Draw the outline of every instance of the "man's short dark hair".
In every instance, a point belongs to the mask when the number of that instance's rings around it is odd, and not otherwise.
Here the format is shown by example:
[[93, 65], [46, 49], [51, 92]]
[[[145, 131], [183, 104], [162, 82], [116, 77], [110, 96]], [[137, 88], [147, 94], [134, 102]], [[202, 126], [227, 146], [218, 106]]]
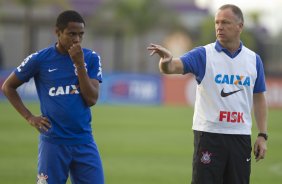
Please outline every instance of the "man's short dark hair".
[[83, 23], [85, 26], [85, 22], [82, 17], [79, 13], [73, 10], [68, 10], [66, 11], [65, 11], [59, 14], [58, 18], [57, 16], [56, 26], [59, 30], [63, 31], [68, 25], [69, 22], [74, 22]]
[[221, 10], [222, 10], [230, 8], [232, 11], [238, 18], [242, 23], [244, 23], [244, 19], [243, 14], [241, 10], [238, 6], [231, 4], [226, 4], [222, 6], [218, 9]]

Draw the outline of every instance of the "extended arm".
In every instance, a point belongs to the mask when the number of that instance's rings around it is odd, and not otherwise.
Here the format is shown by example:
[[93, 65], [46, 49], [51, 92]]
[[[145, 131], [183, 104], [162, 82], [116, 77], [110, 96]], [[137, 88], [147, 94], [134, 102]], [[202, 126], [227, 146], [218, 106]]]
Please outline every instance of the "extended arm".
[[158, 54], [160, 56], [159, 67], [160, 72], [166, 74], [183, 74], [184, 67], [180, 59], [178, 58], [173, 58], [173, 57], [170, 51], [163, 47], [159, 45], [154, 44], [150, 44], [150, 45], [147, 49], [151, 51], [152, 51], [150, 55]]
[[[254, 103], [253, 104], [254, 110], [254, 114], [258, 130], [261, 133], [267, 133], [267, 107], [266, 98], [264, 93], [255, 93], [253, 99]], [[267, 148], [266, 144], [266, 140], [262, 137], [258, 136], [254, 145], [254, 153], [256, 156], [256, 160], [259, 161], [259, 160], [264, 158], [266, 153]]]

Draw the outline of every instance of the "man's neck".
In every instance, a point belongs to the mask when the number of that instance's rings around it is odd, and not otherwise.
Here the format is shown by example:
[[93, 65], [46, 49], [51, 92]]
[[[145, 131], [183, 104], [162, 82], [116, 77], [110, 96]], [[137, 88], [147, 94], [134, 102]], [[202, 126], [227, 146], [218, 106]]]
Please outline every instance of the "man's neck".
[[65, 47], [63, 47], [57, 42], [55, 46], [57, 50], [60, 54], [67, 54], [68, 52], [63, 48]]
[[221, 43], [220, 41], [220, 43], [224, 49], [225, 47], [229, 52], [233, 54], [234, 53], [239, 49], [240, 45], [240, 41], [236, 42], [231, 42]]

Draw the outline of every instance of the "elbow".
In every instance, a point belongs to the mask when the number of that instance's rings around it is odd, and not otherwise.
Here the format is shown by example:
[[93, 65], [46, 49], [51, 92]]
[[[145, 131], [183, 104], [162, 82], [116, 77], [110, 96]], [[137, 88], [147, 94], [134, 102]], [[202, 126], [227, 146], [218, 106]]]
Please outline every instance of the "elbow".
[[96, 105], [97, 101], [97, 99], [93, 99], [95, 98], [91, 99], [87, 99], [86, 102], [87, 106], [90, 107]]
[[4, 95], [7, 96], [8, 91], [8, 87], [7, 87], [6, 83], [2, 83], [4, 84], [1, 86], [1, 89]]
[[171, 73], [167, 70], [160, 68], [160, 73], [163, 74], [169, 74]]
[[173, 74], [173, 72], [163, 70], [159, 71], [162, 73], [160, 74]]
[[96, 104], [98, 100], [98, 95], [99, 97], [98, 93], [92, 92], [90, 93], [81, 93], [81, 95], [86, 105], [89, 107], [96, 105]]

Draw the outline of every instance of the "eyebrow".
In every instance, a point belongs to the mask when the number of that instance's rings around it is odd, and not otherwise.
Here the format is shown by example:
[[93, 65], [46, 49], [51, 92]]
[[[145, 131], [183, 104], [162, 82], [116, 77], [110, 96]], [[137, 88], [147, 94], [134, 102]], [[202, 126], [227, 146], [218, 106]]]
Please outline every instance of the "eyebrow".
[[70, 33], [74, 33], [78, 34], [85, 33], [84, 31], [80, 31], [80, 32], [70, 30], [70, 31], [67, 32]]

